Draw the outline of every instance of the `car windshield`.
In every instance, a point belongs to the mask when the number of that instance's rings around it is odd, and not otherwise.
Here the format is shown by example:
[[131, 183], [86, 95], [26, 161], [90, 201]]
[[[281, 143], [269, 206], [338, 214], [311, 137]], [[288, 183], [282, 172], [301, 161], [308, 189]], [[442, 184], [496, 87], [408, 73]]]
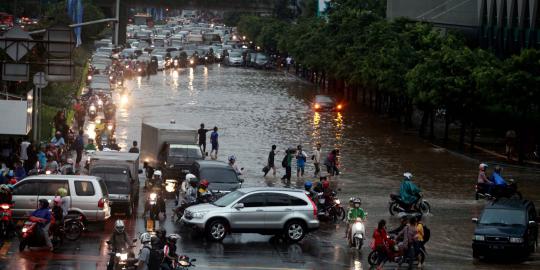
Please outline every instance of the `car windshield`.
[[105, 179], [105, 183], [110, 194], [129, 194], [129, 185], [127, 185], [125, 181], [113, 180], [108, 180], [107, 178], [103, 178]]
[[326, 103], [332, 103], [333, 101], [330, 97], [324, 96], [316, 96], [315, 100], [317, 101], [315, 102]]
[[238, 183], [238, 177], [237, 175], [232, 168], [205, 168], [200, 170], [200, 179], [205, 179], [207, 180], [211, 183]]
[[197, 146], [181, 145], [171, 145], [170, 147], [169, 156], [176, 157], [185, 157], [202, 158], [201, 150]]
[[232, 57], [241, 57], [241, 52], [234, 51], [229, 54], [231, 58]]
[[503, 209], [486, 209], [482, 215], [481, 220], [480, 218], [479, 224], [484, 225], [514, 226], [517, 225], [524, 226], [526, 218], [525, 216], [525, 212], [521, 210]]
[[231, 204], [231, 203], [235, 201], [244, 195], [246, 194], [240, 191], [234, 191], [224, 196], [212, 203], [212, 204], [220, 207], [224, 207]]

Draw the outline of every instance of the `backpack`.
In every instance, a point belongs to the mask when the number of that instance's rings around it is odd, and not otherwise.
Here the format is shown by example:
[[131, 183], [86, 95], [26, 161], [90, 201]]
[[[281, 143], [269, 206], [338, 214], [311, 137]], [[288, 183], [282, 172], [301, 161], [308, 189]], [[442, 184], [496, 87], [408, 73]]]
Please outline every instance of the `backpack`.
[[286, 168], [288, 164], [288, 155], [285, 155], [282, 161], [282, 167]]
[[431, 235], [430, 229], [424, 224], [422, 224], [423, 228], [424, 236], [423, 235], [424, 244], [428, 242], [430, 238], [430, 233]]
[[163, 260], [163, 251], [158, 249], [147, 247], [149, 246], [146, 246], [142, 248], [146, 248], [150, 250], [150, 253], [148, 263], [148, 270], [160, 270], [161, 264]]

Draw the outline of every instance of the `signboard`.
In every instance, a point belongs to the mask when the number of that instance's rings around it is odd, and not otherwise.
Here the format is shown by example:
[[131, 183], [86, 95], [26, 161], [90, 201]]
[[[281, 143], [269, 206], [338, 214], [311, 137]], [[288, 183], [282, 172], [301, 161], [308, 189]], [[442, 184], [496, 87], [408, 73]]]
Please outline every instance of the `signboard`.
[[7, 63], [3, 63], [2, 70], [2, 77], [1, 75], [2, 80], [7, 81], [28, 81], [29, 79], [29, 65], [27, 64]]
[[46, 76], [44, 72], [39, 72], [35, 74], [34, 75], [33, 80], [33, 84], [38, 88], [44, 88], [48, 85], [48, 81], [46, 80]]
[[46, 71], [46, 77], [45, 77], [47, 81], [57, 82], [64, 81], [72, 81], [74, 77], [74, 67], [70, 60], [62, 59], [48, 59], [47, 64], [45, 69]]
[[29, 125], [32, 120], [31, 114], [28, 113], [28, 100], [0, 100], [0, 115], [8, 116], [10, 117], [0, 117], [0, 134], [11, 135], [27, 135], [30, 130]]
[[26, 131], [27, 135], [28, 133], [32, 128], [33, 107], [33, 100], [34, 102], [33, 94], [33, 90], [30, 90], [27, 94], [27, 114]]
[[15, 26], [4, 34], [0, 39], [0, 48], [4, 50], [7, 55], [13, 60], [17, 62], [23, 58], [34, 46], [36, 42], [32, 42], [32, 39], [28, 32], [24, 31], [20, 26]]

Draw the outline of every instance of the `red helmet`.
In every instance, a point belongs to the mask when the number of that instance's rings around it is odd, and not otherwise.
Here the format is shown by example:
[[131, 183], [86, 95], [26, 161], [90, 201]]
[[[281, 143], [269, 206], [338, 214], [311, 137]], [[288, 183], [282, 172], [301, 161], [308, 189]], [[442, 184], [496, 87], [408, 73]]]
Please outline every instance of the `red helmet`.
[[209, 184], [208, 180], [204, 179], [200, 182], [200, 185], [205, 187], [206, 189], [209, 185]]
[[329, 182], [330, 181], [323, 181], [322, 184], [323, 189], [328, 189], [330, 185]]
[[11, 178], [8, 183], [11, 185], [15, 185], [17, 183], [17, 179], [15, 178]]

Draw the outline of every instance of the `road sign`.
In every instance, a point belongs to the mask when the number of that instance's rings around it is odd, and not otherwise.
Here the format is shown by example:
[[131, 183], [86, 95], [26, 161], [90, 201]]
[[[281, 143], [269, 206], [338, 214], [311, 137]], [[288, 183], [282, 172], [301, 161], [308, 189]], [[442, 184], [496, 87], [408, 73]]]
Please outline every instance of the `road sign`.
[[32, 38], [29, 33], [25, 31], [19, 26], [15, 26], [4, 34], [0, 39], [0, 48], [4, 50], [9, 57], [15, 61], [19, 61], [23, 57], [34, 47], [35, 43], [36, 42], [32, 42]]
[[46, 79], [45, 73], [43, 72], [39, 72], [34, 75], [33, 80], [34, 85], [38, 88], [44, 88], [48, 85], [48, 81]]

